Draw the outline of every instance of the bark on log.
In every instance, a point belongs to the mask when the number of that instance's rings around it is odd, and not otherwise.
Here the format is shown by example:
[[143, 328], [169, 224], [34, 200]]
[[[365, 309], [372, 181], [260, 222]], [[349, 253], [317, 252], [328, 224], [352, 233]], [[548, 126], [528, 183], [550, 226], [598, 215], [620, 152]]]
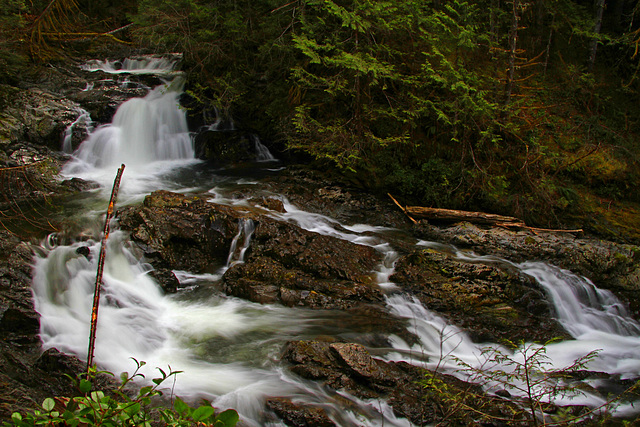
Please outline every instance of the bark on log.
[[491, 225], [512, 226], [516, 227], [525, 226], [524, 222], [518, 218], [487, 213], [434, 208], [414, 206], [408, 206], [404, 208], [407, 214], [415, 218], [421, 218], [452, 222], [466, 221], [474, 223]]
[[479, 224], [509, 228], [509, 227], [527, 229], [532, 231], [561, 232], [578, 233], [584, 231], [581, 229], [568, 230], [556, 229], [546, 229], [527, 226], [524, 222], [518, 218], [481, 212], [464, 211], [414, 206], [403, 206], [390, 194], [388, 194], [397, 206], [400, 207], [412, 222], [417, 223], [415, 218], [424, 219], [429, 219], [446, 222], [460, 222], [464, 221]]

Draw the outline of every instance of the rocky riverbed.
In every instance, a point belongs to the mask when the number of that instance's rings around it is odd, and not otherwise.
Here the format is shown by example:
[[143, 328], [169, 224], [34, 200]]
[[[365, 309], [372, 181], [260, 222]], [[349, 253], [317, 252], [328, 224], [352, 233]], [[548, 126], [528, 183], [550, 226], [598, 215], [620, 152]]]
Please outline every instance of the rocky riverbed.
[[[284, 211], [281, 199], [244, 190], [236, 196], [251, 201], [250, 206], [233, 207], [208, 201], [206, 195], [154, 191], [142, 203], [117, 210], [118, 227], [130, 233], [130, 239], [153, 268], [152, 274], [166, 293], [181, 292], [175, 269], [204, 274], [228, 261], [230, 248], [243, 223], [252, 221], [251, 242], [242, 263], [232, 264], [222, 278], [222, 291], [228, 295], [260, 303], [346, 312], [354, 319], [363, 318], [359, 342], [344, 342], [321, 336], [311, 341], [291, 341], [282, 349], [281, 361], [291, 372], [335, 391], [343, 390], [362, 399], [385, 399], [398, 417], [406, 417], [418, 426], [443, 420], [451, 424], [473, 424], [474, 410], [489, 413], [497, 420], [513, 412], [510, 401], [484, 395], [480, 388], [439, 373], [427, 374], [439, 380], [425, 383], [425, 371], [403, 362], [383, 362], [366, 349], [386, 346], [390, 331], [411, 344], [417, 339], [389, 309], [372, 271], [384, 260], [375, 248], [316, 233], [279, 219], [273, 214]], [[504, 258], [511, 261], [542, 260], [583, 275], [616, 294], [628, 306], [633, 317], [640, 320], [640, 247], [577, 234], [481, 227], [467, 223], [449, 224], [411, 223], [389, 199], [363, 192], [304, 166], [290, 165], [262, 181], [275, 194], [284, 194], [292, 204], [346, 223], [363, 223], [395, 229], [402, 238], [388, 237], [398, 254], [390, 282], [466, 332], [475, 342], [544, 341], [570, 337], [558, 322], [542, 288], [530, 277], [492, 259], [467, 261], [441, 250], [406, 243], [406, 237]], [[74, 392], [65, 374], [75, 375], [83, 366], [78, 360], [51, 349], [43, 353], [39, 338], [39, 317], [32, 303], [31, 278], [34, 251], [49, 232], [64, 226], [56, 200], [61, 197], [74, 197], [94, 185], [76, 180], [62, 181], [56, 174], [65, 159], [60, 143], [80, 108], [91, 111], [91, 116], [106, 123], [119, 103], [144, 91], [145, 79], [126, 88], [107, 77], [77, 68], [50, 71], [37, 86], [34, 82], [16, 92], [14, 106], [3, 113], [0, 158], [4, 172], [2, 184], [14, 193], [5, 193], [0, 246], [0, 418], [7, 418], [12, 411], [32, 408], [49, 395], [67, 395]], [[324, 410], [275, 396], [265, 401], [265, 411], [289, 425], [334, 425]], [[443, 388], [459, 397], [459, 411], [452, 415]], [[104, 90], [88, 93], [86, 86], [100, 82]], [[77, 128], [74, 147], [88, 130]], [[69, 231], [66, 239], [85, 239]], [[203, 152], [225, 152], [211, 147]], [[229, 161], [239, 159], [235, 151]]]

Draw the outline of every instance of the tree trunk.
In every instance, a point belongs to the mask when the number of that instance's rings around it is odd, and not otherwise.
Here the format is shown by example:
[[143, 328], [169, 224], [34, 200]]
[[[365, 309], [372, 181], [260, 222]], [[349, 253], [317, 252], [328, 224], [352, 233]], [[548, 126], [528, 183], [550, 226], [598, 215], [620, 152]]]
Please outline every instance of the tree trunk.
[[509, 65], [507, 79], [505, 102], [508, 106], [510, 102], [513, 89], [513, 83], [515, 75], [515, 65], [517, 49], [517, 42], [519, 18], [518, 13], [519, 4], [520, 0], [513, 0], [512, 19], [512, 23], [509, 38]]
[[599, 38], [599, 36], [601, 29], [603, 14], [605, 6], [605, 0], [597, 0], [596, 9], [596, 18], [593, 33], [594, 31], [594, 36], [590, 46], [588, 64], [588, 70], [590, 73], [593, 69], [595, 62]]

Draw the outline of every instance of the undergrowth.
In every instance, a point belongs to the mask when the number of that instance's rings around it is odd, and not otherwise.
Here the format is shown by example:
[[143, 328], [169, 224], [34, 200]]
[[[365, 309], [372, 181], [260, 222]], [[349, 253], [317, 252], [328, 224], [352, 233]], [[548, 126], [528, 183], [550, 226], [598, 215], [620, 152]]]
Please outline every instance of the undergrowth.
[[134, 359], [137, 368], [131, 376], [125, 372], [120, 375], [121, 383], [114, 391], [94, 390], [94, 382], [98, 374], [114, 374], [104, 371], [97, 371], [95, 367], [90, 369], [88, 374], [72, 379], [80, 395], [73, 397], [50, 397], [45, 399], [40, 408], [28, 413], [13, 412], [10, 422], [3, 422], [4, 427], [12, 426], [23, 427], [40, 425], [89, 426], [137, 426], [149, 427], [153, 425], [174, 426], [194, 426], [234, 427], [240, 419], [237, 413], [233, 408], [218, 413], [210, 404], [192, 407], [179, 398], [171, 395], [172, 407], [159, 406], [159, 400], [163, 394], [162, 388], [164, 383], [181, 372], [172, 370], [166, 372], [159, 368], [160, 376], [151, 380], [153, 384], [139, 388], [136, 395], [130, 396], [125, 387], [135, 379], [145, 377], [140, 371], [145, 362]]

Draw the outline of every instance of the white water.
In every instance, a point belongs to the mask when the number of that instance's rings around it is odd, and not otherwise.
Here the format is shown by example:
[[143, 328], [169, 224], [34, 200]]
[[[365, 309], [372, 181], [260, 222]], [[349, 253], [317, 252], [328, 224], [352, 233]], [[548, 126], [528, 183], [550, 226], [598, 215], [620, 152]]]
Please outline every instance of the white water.
[[72, 140], [74, 131], [77, 126], [85, 126], [86, 131], [89, 133], [93, 130], [91, 116], [90, 118], [90, 113], [80, 107], [77, 111], [78, 116], [74, 122], [69, 125], [65, 131], [62, 147], [62, 151], [66, 153], [72, 153]]
[[[174, 73], [172, 79], [150, 91], [144, 98], [133, 98], [123, 103], [116, 112], [111, 123], [96, 128], [74, 153], [74, 159], [65, 166], [62, 172], [66, 177], [77, 177], [99, 183], [109, 192], [116, 172], [121, 164], [126, 164], [127, 179], [123, 180], [121, 190], [121, 201], [135, 200], [147, 193], [162, 187], [163, 176], [178, 167], [195, 163], [193, 143], [188, 129], [185, 111], [179, 106], [179, 97], [183, 91], [184, 78], [179, 74]], [[97, 61], [88, 67], [109, 72], [148, 73], [154, 71], [165, 75], [174, 69], [176, 62], [157, 57], [151, 57], [147, 59], [124, 61], [122, 70], [115, 70], [110, 62]]]
[[173, 73], [181, 56], [176, 54], [172, 57], [162, 56], [155, 56], [151, 55], [133, 59], [128, 58], [122, 61], [112, 60], [91, 60], [84, 64], [81, 68], [87, 71], [101, 71], [113, 74], [158, 74], [163, 75]]
[[267, 147], [262, 143], [257, 135], [251, 135], [251, 138], [254, 144], [255, 149], [256, 153], [256, 160], [260, 162], [267, 162], [272, 161], [276, 159]]
[[[228, 264], [212, 275], [195, 275], [188, 272], [174, 272], [185, 289], [174, 295], [163, 295], [149, 274], [150, 267], [130, 248], [125, 234], [117, 231], [110, 235], [95, 353], [100, 366], [117, 373], [134, 369], [130, 356], [147, 362], [145, 374], [153, 379], [155, 367], [185, 371], [177, 376], [176, 391], [179, 395], [210, 398], [217, 407], [235, 407], [249, 425], [270, 425], [262, 416], [266, 396], [284, 396], [323, 407], [338, 425], [408, 425], [406, 420], [396, 418], [385, 402], [364, 402], [347, 395], [352, 404], [347, 411], [342, 397], [331, 395], [319, 385], [295, 378], [279, 362], [280, 353], [287, 340], [314, 339], [319, 335], [354, 337], [359, 333], [349, 322], [348, 314], [257, 304], [225, 296], [218, 290], [222, 274], [231, 264], [243, 261], [253, 233], [253, 221], [240, 221], [236, 237], [229, 250]], [[157, 188], [181, 188], [181, 184], [172, 182], [173, 170], [195, 164], [184, 117], [177, 104], [181, 83], [176, 81], [153, 90], [146, 98], [130, 100], [119, 108], [112, 124], [96, 129], [75, 154], [75, 159], [65, 167], [65, 174], [99, 181], [108, 192], [119, 163], [127, 164], [121, 187], [129, 200], [137, 200]], [[469, 262], [492, 262], [508, 264], [535, 278], [547, 291], [560, 320], [576, 340], [548, 345], [547, 352], [553, 367], [564, 367], [593, 350], [602, 350], [589, 368], [632, 378], [640, 376], [640, 326], [629, 318], [618, 300], [585, 279], [543, 263], [514, 264], [494, 257], [481, 257], [444, 245], [420, 241], [416, 246], [427, 246]], [[481, 346], [471, 341], [465, 333], [428, 310], [418, 301], [401, 293], [389, 279], [399, 256], [385, 236], [393, 230], [364, 224], [346, 225], [328, 217], [303, 211], [282, 197], [285, 213], [263, 210], [277, 220], [288, 221], [310, 231], [377, 248], [384, 260], [373, 273], [387, 296], [388, 308], [397, 316], [407, 320], [408, 330], [419, 338], [419, 344], [409, 345], [397, 336], [389, 336], [394, 350], [372, 349], [386, 360], [398, 360], [454, 373], [459, 366], [453, 357], [477, 368], [487, 364]], [[42, 255], [36, 261], [33, 286], [36, 308], [41, 315], [41, 336], [45, 347], [56, 347], [84, 359], [87, 352], [90, 316], [99, 243], [93, 240], [66, 245], [43, 244]], [[210, 177], [198, 186], [211, 185], [212, 202], [249, 207], [249, 201], [231, 196], [238, 187], [260, 185], [259, 180]], [[595, 407], [603, 402], [598, 396], [586, 395], [581, 402]], [[92, 253], [87, 259], [76, 250], [87, 245]]]

